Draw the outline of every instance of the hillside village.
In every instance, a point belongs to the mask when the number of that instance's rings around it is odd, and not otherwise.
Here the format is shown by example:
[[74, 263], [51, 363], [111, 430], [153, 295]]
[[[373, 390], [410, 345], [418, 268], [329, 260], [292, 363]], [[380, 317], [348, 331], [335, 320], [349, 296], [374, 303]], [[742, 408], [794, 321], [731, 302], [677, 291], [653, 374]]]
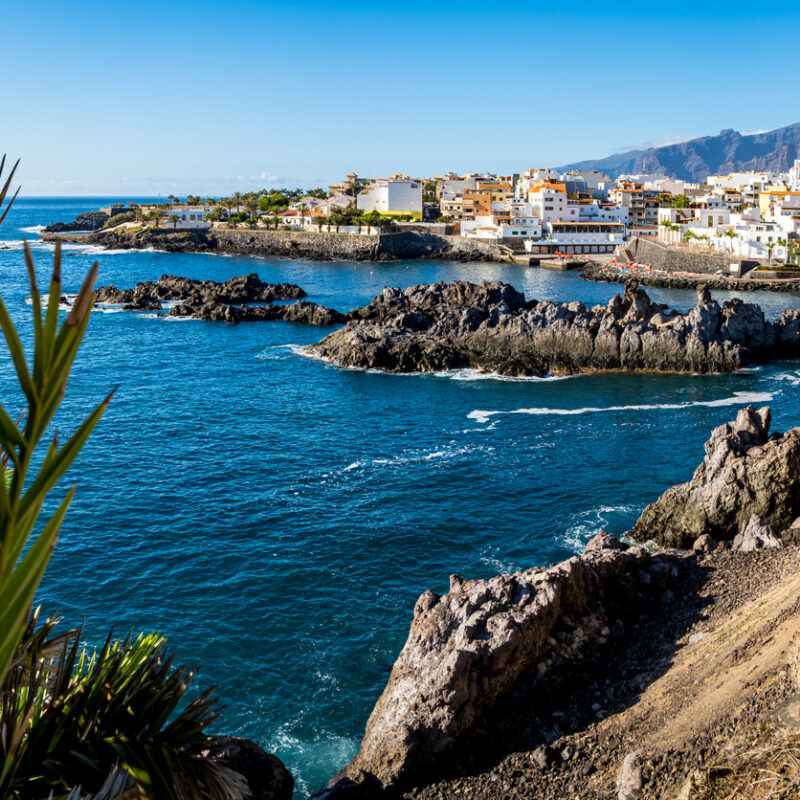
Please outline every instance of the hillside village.
[[533, 169], [507, 176], [483, 173], [437, 175], [433, 178], [415, 178], [400, 174], [378, 179], [349, 174], [341, 181], [311, 192], [280, 190], [241, 194], [219, 199], [190, 196], [185, 204], [172, 195], [167, 203], [117, 205], [102, 209], [108, 216], [105, 227], [148, 221], [156, 227], [177, 230], [241, 227], [349, 234], [375, 233], [405, 225], [498, 245], [512, 252], [568, 255], [613, 253], [634, 237], [701, 252], [717, 252], [764, 263], [792, 265], [800, 264], [800, 162], [798, 158], [788, 173], [753, 171], [710, 176], [701, 184], [655, 175], [624, 175], [614, 179], [595, 171]]

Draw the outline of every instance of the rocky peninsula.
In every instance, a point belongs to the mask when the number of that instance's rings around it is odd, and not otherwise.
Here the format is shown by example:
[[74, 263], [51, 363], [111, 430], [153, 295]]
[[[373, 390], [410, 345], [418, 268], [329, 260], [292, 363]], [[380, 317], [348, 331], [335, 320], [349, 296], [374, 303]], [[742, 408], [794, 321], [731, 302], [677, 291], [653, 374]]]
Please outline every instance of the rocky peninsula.
[[132, 289], [120, 290], [113, 286], [99, 287], [95, 293], [95, 302], [122, 305], [125, 310], [143, 311], [162, 311], [164, 302], [179, 302], [168, 311], [167, 316], [192, 318], [210, 321], [234, 322], [282, 320], [320, 325], [330, 325], [345, 322], [345, 316], [337, 311], [313, 303], [302, 301], [286, 305], [273, 304], [277, 300], [296, 299], [306, 297], [305, 291], [296, 284], [271, 284], [262, 282], [254, 272], [245, 276], [235, 277], [224, 282], [202, 281], [163, 274], [156, 282], [149, 281], [137, 283]]
[[580, 302], [564, 303], [530, 300], [507, 283], [495, 282], [476, 284], [460, 282], [412, 286], [406, 290], [387, 288], [367, 306], [348, 313], [349, 323], [309, 348], [311, 352], [343, 366], [381, 369], [396, 372], [424, 372], [469, 367], [510, 375], [560, 375], [591, 372], [638, 371], [711, 373], [736, 371], [744, 365], [800, 355], [800, 310], [786, 311], [780, 320], [768, 321], [759, 306], [736, 299], [719, 305], [704, 286], [698, 289], [698, 306], [683, 314], [651, 301], [635, 280], [628, 283], [624, 295], [616, 295], [608, 304], [589, 307]]
[[[800, 785], [800, 762], [786, 757], [800, 754], [800, 601], [800, 550], [793, 532], [800, 527], [800, 518], [758, 545], [731, 515], [729, 523], [708, 523], [689, 552], [651, 551], [600, 532], [579, 556], [554, 565], [478, 581], [451, 576], [448, 594], [422, 593], [415, 607], [409, 635], [368, 722], [357, 756], [313, 797], [323, 800], [378, 797], [437, 800], [459, 797], [483, 800], [522, 799], [710, 800], [721, 797], [796, 797], [791, 788]], [[745, 448], [752, 482], [766, 485], [774, 474], [775, 454], [766, 447], [770, 410], [748, 407], [729, 425], [715, 431], [705, 448], [707, 457], [737, 458]], [[763, 525], [755, 502], [745, 499], [741, 519], [751, 513], [746, 528]], [[792, 498], [800, 491], [800, 471], [787, 474]], [[800, 428], [773, 438], [778, 449], [787, 438], [800, 440]], [[657, 502], [667, 505], [675, 498], [675, 487]], [[724, 503], [731, 512], [738, 499], [730, 493]], [[781, 519], [796, 513], [787, 507]]]

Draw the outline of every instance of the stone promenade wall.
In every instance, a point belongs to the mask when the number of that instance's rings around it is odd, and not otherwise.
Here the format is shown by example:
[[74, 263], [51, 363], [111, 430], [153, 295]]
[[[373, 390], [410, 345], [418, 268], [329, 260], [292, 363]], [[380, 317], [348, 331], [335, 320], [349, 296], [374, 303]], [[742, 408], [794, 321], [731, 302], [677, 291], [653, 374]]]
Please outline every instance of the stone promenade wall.
[[757, 265], [757, 262], [729, 254], [707, 253], [686, 248], [668, 247], [660, 243], [635, 237], [625, 248], [631, 259], [641, 263], [647, 263], [656, 268], [666, 271], [714, 274], [719, 270], [726, 274], [730, 274], [730, 263], [741, 263], [743, 272]]

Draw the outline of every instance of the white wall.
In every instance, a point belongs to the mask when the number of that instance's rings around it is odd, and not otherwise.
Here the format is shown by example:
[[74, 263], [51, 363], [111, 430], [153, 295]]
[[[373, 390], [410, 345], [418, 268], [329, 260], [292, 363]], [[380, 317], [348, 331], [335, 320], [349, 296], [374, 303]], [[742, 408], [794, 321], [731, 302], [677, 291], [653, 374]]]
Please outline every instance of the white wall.
[[357, 196], [357, 208], [366, 211], [393, 212], [421, 212], [423, 207], [423, 183], [414, 181], [381, 181], [374, 186], [364, 190]]

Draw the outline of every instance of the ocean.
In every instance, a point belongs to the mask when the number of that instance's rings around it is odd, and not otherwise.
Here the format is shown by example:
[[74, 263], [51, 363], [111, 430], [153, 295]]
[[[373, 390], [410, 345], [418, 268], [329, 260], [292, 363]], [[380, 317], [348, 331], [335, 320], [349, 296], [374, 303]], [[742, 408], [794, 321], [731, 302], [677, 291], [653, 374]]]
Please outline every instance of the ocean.
[[[511, 379], [462, 371], [410, 376], [340, 368], [302, 354], [301, 348], [331, 331], [282, 321], [230, 325], [116, 310], [94, 312], [70, 381], [58, 426], [65, 434], [114, 386], [118, 387], [111, 406], [56, 495], [76, 481], [77, 493], [38, 596], [45, 611], [63, 614], [64, 624], [83, 624], [87, 645], [101, 644], [108, 630], [165, 633], [180, 662], [199, 666], [198, 687], [215, 686], [223, 707], [217, 730], [253, 739], [283, 760], [297, 780], [296, 797], [306, 796], [355, 755], [366, 721], [408, 632], [415, 600], [426, 588], [445, 593], [450, 573], [477, 579], [574, 556], [600, 528], [621, 535], [665, 488], [691, 478], [711, 429], [729, 420], [746, 404], [771, 404], [775, 431], [800, 424], [800, 363], [784, 362], [727, 375], [597, 375], [552, 379]], [[75, 292], [92, 262], [100, 262], [99, 283], [123, 288], [165, 273], [218, 281], [253, 271], [264, 281], [299, 283], [312, 301], [344, 311], [366, 303], [384, 288], [443, 280], [505, 280], [534, 298], [605, 304], [622, 287], [582, 281], [578, 275], [511, 265], [422, 261], [380, 263], [328, 262], [145, 251], [108, 251], [70, 244], [64, 248], [64, 292]], [[20, 239], [31, 240], [40, 282], [48, 282], [52, 248], [37, 241], [38, 227], [107, 204], [108, 198], [19, 198], [0, 231], [0, 293], [30, 343], [29, 296]], [[9, 357], [3, 349], [0, 371], [3, 404], [14, 417], [22, 407]], [[746, 294], [772, 317], [800, 304], [796, 295]], [[684, 310], [695, 304], [694, 291], [649, 290], [651, 297]]]

